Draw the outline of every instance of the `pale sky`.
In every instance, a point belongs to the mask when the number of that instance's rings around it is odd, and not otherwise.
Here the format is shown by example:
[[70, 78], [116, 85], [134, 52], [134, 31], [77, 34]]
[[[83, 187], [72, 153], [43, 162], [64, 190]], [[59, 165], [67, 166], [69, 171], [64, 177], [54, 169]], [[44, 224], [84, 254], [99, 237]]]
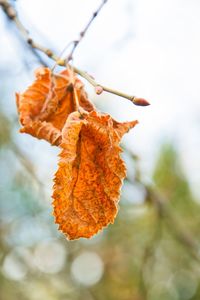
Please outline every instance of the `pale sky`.
[[[151, 102], [151, 106], [144, 108], [134, 106], [126, 100], [113, 95], [104, 94], [96, 97], [91, 87], [86, 83], [87, 89], [96, 103], [113, 116], [119, 120], [139, 119], [140, 124], [131, 132], [124, 139], [141, 158], [144, 177], [148, 178], [161, 143], [168, 140], [175, 142], [180, 152], [184, 167], [196, 194], [200, 199], [200, 140], [199, 136], [200, 122], [200, 22], [200, 0], [109, 0], [89, 30], [84, 40], [80, 45], [75, 54], [74, 61], [75, 65], [87, 71], [103, 84], [147, 99]], [[54, 47], [59, 53], [66, 45], [70, 41], [75, 39], [101, 1], [93, 0], [33, 0], [18, 0], [16, 5], [20, 12], [20, 17], [35, 38], [49, 47]], [[6, 44], [7, 57], [15, 59], [18, 54], [14, 52], [9, 37], [5, 36], [1, 38], [0, 46]], [[42, 158], [47, 166], [51, 166], [50, 154]], [[26, 86], [21, 83], [20, 90]], [[37, 149], [41, 151], [43, 143]]]

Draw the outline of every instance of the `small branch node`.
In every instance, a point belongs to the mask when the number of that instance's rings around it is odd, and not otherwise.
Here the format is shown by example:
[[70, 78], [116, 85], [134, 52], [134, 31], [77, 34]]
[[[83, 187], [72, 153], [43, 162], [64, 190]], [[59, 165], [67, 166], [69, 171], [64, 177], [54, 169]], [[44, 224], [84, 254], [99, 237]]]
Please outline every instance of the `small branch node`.
[[28, 38], [27, 41], [27, 42], [31, 47], [33, 45], [33, 41], [32, 38]]
[[98, 95], [102, 94], [103, 90], [103, 87], [99, 85], [98, 84], [95, 88], [95, 93]]
[[53, 52], [49, 49], [46, 50], [46, 55], [51, 58], [53, 56]]

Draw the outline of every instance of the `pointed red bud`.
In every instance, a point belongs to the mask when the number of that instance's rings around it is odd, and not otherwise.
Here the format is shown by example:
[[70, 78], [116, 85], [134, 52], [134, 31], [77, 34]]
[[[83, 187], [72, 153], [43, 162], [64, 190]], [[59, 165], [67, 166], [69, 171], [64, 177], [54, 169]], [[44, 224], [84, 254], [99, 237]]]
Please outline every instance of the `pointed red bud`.
[[132, 101], [135, 105], [142, 106], [147, 106], [151, 104], [146, 100], [142, 98], [140, 98], [134, 97], [132, 100]]

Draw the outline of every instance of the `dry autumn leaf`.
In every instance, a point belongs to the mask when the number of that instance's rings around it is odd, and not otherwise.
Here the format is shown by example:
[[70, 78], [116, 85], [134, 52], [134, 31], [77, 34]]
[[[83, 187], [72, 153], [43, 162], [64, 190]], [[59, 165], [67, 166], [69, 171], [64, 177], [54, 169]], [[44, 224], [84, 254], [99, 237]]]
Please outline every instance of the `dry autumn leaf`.
[[58, 74], [52, 74], [51, 70], [42, 66], [41, 68], [37, 69], [35, 73], [36, 78], [33, 84], [22, 94], [16, 94], [16, 100], [21, 123], [23, 127], [21, 128], [20, 132], [24, 132], [41, 139], [45, 139], [53, 145], [59, 145], [61, 141], [61, 131], [69, 114], [77, 110], [77, 104], [75, 98], [75, 93], [80, 105], [84, 110], [89, 111], [95, 109], [88, 99], [82, 83], [74, 74], [74, 73], [70, 68], [66, 69]]
[[82, 237], [88, 238], [92, 236], [104, 227], [113, 222], [117, 213], [121, 186], [126, 173], [124, 162], [120, 157], [121, 149], [119, 145], [121, 138], [128, 130], [136, 125], [137, 121], [121, 123], [114, 120], [107, 114], [98, 113], [88, 99], [82, 83], [75, 75], [73, 71], [69, 68], [58, 74], [54, 74], [47, 68], [41, 67], [36, 72], [36, 80], [24, 93], [16, 95], [16, 100], [22, 126], [20, 131], [28, 133], [40, 139], [45, 139], [53, 145], [57, 145], [61, 147], [58, 171], [56, 172], [54, 180], [53, 203], [55, 220], [59, 227], [69, 239], [76, 239]]
[[119, 123], [114, 120], [107, 114], [102, 114], [92, 111], [92, 112], [81, 114], [78, 112], [71, 113], [68, 118], [62, 131], [62, 137], [61, 150], [58, 169], [55, 175], [54, 182], [53, 200], [55, 221], [59, 225], [59, 229], [70, 239], [76, 239], [82, 237], [88, 238], [92, 236], [104, 227], [113, 222], [117, 213], [117, 206], [119, 199], [122, 182], [126, 174], [126, 169], [123, 161], [120, 157], [121, 149], [119, 146], [120, 139], [128, 130], [136, 125], [137, 121], [123, 123]]

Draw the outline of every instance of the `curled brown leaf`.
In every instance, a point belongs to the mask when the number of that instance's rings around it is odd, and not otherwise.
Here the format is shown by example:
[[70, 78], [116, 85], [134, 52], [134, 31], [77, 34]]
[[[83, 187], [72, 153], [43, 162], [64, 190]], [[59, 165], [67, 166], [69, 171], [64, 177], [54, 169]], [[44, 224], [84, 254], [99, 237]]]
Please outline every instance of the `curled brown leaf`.
[[70, 239], [76, 239], [82, 237], [88, 238], [92, 236], [104, 227], [113, 222], [117, 213], [117, 206], [119, 199], [122, 182], [126, 174], [126, 169], [123, 161], [120, 157], [121, 150], [119, 146], [120, 140], [124, 133], [137, 124], [137, 121], [122, 123], [115, 122], [108, 114], [101, 114], [93, 111], [82, 115], [77, 112], [70, 114], [62, 131], [62, 137], [61, 150], [58, 170], [55, 175], [54, 183], [53, 202], [55, 219], [63, 233]]
[[[21, 131], [32, 135], [40, 139], [45, 139], [53, 145], [59, 145], [61, 135], [61, 131], [69, 114], [77, 110], [77, 98], [79, 102], [78, 105], [88, 112], [94, 109], [93, 105], [88, 99], [82, 82], [78, 79], [70, 68], [66, 69], [58, 74], [53, 74], [49, 68], [42, 67], [37, 69], [35, 73], [36, 78], [33, 84], [22, 94], [16, 94], [16, 100], [20, 121], [23, 127]], [[58, 136], [60, 132], [60, 139]]]

